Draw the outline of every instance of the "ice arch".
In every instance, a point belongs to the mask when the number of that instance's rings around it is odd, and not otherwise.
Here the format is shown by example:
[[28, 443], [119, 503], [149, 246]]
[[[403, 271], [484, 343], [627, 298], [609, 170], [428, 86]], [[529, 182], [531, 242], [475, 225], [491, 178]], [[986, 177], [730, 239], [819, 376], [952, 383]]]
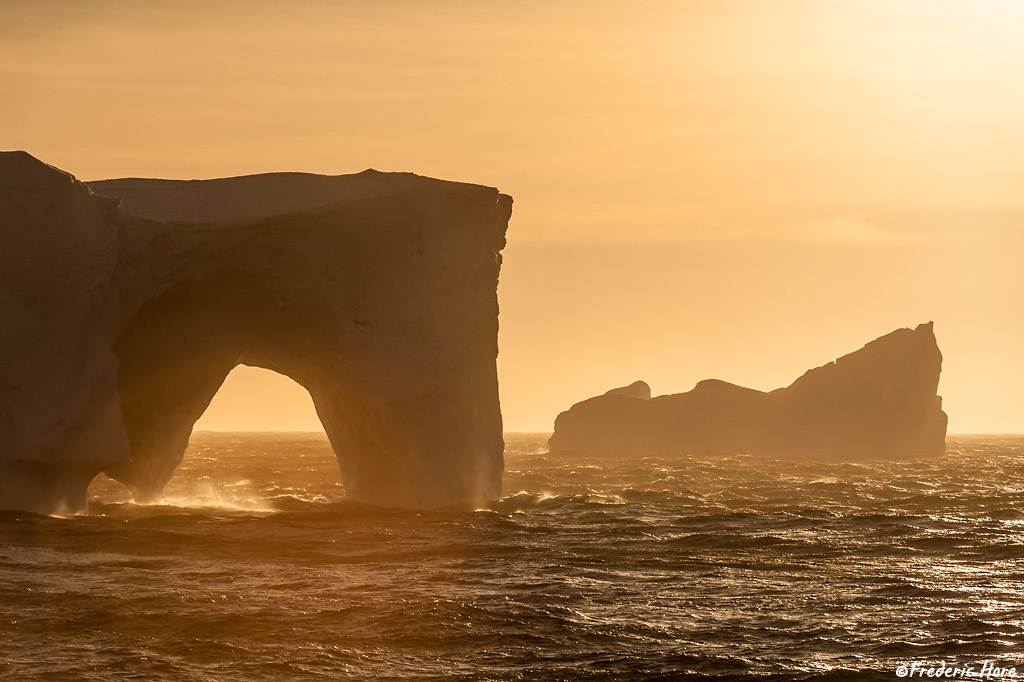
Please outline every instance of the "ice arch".
[[372, 504], [431, 507], [496, 498], [500, 493], [503, 448], [495, 363], [497, 351], [497, 278], [512, 199], [490, 188], [373, 171], [334, 177], [287, 173], [203, 181], [115, 180], [85, 184], [22, 153], [0, 154], [0, 273], [0, 316], [9, 335], [0, 349], [0, 507], [52, 511], [81, 510], [89, 482], [101, 470], [126, 483], [141, 500], [156, 496], [181, 459], [192, 428], [231, 369], [241, 363], [279, 371], [307, 389], [339, 460], [344, 485], [352, 498]]

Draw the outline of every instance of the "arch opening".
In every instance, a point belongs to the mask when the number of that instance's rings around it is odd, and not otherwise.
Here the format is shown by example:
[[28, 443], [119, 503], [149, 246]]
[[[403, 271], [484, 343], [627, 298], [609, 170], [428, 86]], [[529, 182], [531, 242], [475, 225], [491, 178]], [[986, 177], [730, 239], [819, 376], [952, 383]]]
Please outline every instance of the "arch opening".
[[[228, 375], [206, 410], [194, 426], [183, 458], [161, 493], [159, 503], [175, 506], [263, 512], [301, 508], [304, 504], [340, 501], [345, 494], [336, 457], [317, 415], [309, 393], [294, 381], [274, 371], [239, 364]], [[132, 499], [131, 489], [106, 475], [100, 475], [90, 485], [88, 498], [99, 505], [124, 503]]]
[[206, 410], [192, 428], [194, 433], [207, 431], [222, 432], [324, 432], [323, 428], [309, 392], [293, 380], [272, 370], [239, 364], [228, 375]]
[[[373, 320], [357, 316], [345, 326], [337, 325], [337, 318], [323, 312], [317, 291], [280, 292], [282, 287], [264, 288], [258, 278], [237, 271], [215, 275], [185, 283], [146, 303], [113, 346], [119, 363], [117, 389], [131, 453], [130, 461], [103, 468], [104, 474], [128, 486], [137, 502], [156, 502], [182, 460], [193, 430], [232, 370], [241, 365], [263, 368], [289, 378], [307, 391], [336, 457], [347, 498], [380, 506], [437, 506], [445, 500], [492, 498], [487, 484], [500, 477], [500, 462], [477, 457], [482, 448], [492, 449], [490, 442], [465, 442], [466, 433], [476, 437], [475, 414], [459, 407], [473, 401], [477, 387], [468, 381], [456, 381], [452, 389], [427, 391], [397, 401], [388, 394], [410, 394], [410, 385], [438, 382], [434, 376], [424, 377], [421, 368], [433, 365], [416, 354], [430, 352], [405, 344], [393, 350], [373, 336]], [[454, 372], [467, 371], [456, 364]]]
[[137, 501], [148, 502], [156, 500], [182, 459], [195, 425], [236, 366], [248, 364], [269, 369], [290, 378], [311, 393], [311, 377], [316, 373], [316, 358], [326, 345], [326, 331], [310, 312], [277, 303], [271, 293], [244, 275], [231, 274], [179, 286], [146, 304], [113, 347], [119, 361], [118, 392], [132, 456], [129, 463], [110, 467], [104, 472], [129, 487]]

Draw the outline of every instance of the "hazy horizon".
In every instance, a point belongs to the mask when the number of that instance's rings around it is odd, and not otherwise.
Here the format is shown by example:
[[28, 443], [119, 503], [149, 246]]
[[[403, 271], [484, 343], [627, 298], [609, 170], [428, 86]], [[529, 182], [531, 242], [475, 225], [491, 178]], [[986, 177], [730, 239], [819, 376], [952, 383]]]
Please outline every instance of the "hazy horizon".
[[[940, 387], [951, 433], [1024, 433], [1023, 269], [1024, 105], [1024, 6], [1010, 2], [813, 3], [797, 0], [754, 6], [743, 3], [522, 3], [503, 7], [460, 1], [379, 6], [311, 0], [281, 8], [271, 2], [191, 2], [162, 6], [105, 0], [87, 4], [48, 0], [24, 6], [0, 5], [1, 147], [22, 149], [85, 180], [122, 177], [203, 178], [286, 170], [340, 175], [374, 167], [494, 186], [516, 198], [500, 280], [499, 380], [506, 432], [550, 431], [554, 416], [579, 400], [643, 378], [657, 394], [682, 392], [711, 377], [762, 390], [775, 388], [890, 331], [932, 320], [944, 360]], [[196, 428], [255, 426], [320, 430], [306, 393], [285, 378], [239, 367]]]

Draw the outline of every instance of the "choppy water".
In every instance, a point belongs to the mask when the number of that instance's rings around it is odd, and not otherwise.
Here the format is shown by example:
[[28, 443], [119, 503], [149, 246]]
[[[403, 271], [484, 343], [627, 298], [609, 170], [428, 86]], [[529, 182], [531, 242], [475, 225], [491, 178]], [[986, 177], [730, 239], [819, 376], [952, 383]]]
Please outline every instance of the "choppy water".
[[986, 660], [1024, 671], [1024, 437], [955, 437], [943, 459], [904, 463], [863, 462], [850, 464], [740, 456], [576, 457], [543, 455], [545, 434], [509, 434], [504, 499], [483, 509], [418, 512], [381, 511], [344, 503], [337, 466], [322, 434], [197, 434], [163, 506], [136, 506], [115, 482], [94, 482], [91, 515], [65, 519], [0, 512], [0, 678], [15, 680], [182, 680], [227, 681], [355, 679], [586, 680], [691, 679], [895, 679], [898, 665], [914, 661], [981, 666]]

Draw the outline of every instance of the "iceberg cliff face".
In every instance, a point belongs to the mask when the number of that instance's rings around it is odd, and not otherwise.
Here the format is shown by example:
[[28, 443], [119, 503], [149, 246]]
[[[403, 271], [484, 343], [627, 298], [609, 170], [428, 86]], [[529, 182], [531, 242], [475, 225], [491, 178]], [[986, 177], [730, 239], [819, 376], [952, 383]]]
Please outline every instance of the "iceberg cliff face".
[[865, 457], [894, 458], [937, 455], [944, 453], [947, 419], [937, 392], [942, 357], [935, 339], [932, 323], [892, 332], [831, 363], [809, 371], [787, 387], [766, 393], [715, 380], [702, 381], [686, 393], [651, 398], [635, 388], [640, 382], [579, 403], [559, 415], [549, 444], [551, 451], [613, 452], [647, 454], [711, 452], [780, 455], [815, 455], [845, 458]]
[[498, 307], [495, 291], [512, 199], [491, 188], [374, 171], [334, 177], [287, 173], [204, 181], [114, 180], [84, 184], [22, 152], [0, 154], [0, 508], [55, 512], [82, 511], [89, 481], [102, 470], [127, 484], [140, 501], [156, 498], [180, 461], [193, 427], [230, 371], [239, 364], [264, 367], [291, 377], [308, 390], [338, 458], [347, 493], [354, 500], [381, 505], [430, 507], [496, 498], [500, 495], [503, 444], [496, 372]]

